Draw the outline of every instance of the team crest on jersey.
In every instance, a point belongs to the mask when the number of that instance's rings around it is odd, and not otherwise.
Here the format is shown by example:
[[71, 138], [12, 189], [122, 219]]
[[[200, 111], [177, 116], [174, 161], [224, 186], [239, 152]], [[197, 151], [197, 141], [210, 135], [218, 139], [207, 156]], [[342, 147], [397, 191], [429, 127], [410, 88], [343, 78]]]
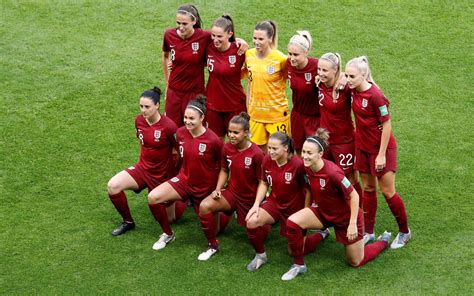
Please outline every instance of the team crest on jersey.
[[368, 102], [367, 99], [364, 98], [362, 101], [362, 107], [365, 108], [368, 106]]
[[322, 177], [319, 181], [321, 188], [324, 188], [326, 184], [326, 183], [325, 179], [322, 179]]
[[267, 67], [267, 72], [270, 76], [271, 75], [275, 73], [275, 66], [271, 65]]
[[252, 158], [250, 157], [245, 157], [244, 162], [244, 163], [246, 166], [247, 167], [251, 165], [252, 163]]
[[154, 133], [155, 142], [159, 142], [161, 135], [161, 130], [155, 130]]
[[193, 42], [191, 45], [193, 51], [195, 51], [195, 52], [199, 50], [199, 43], [197, 42]]
[[206, 144], [200, 143], [198, 148], [199, 150], [199, 152], [204, 153], [206, 150]]
[[312, 78], [312, 74], [310, 73], [304, 73], [305, 80], [308, 82], [310, 82]]
[[228, 58], [229, 63], [232, 65], [234, 65], [236, 62], [236, 56], [234, 55], [230, 55]]
[[292, 173], [288, 172], [287, 173], [286, 171], [284, 176], [287, 184], [289, 184], [290, 180], [291, 182], [292, 177]]

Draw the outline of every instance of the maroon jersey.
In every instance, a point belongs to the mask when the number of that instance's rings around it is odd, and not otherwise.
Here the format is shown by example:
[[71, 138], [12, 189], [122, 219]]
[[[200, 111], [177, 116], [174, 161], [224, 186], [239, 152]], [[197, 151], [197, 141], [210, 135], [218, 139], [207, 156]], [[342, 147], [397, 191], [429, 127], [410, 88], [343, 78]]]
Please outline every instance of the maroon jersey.
[[299, 157], [293, 156], [285, 165], [280, 166], [267, 154], [262, 161], [262, 172], [260, 179], [267, 182], [272, 189], [270, 196], [268, 198], [269, 200], [273, 199], [276, 203], [279, 210], [285, 213], [291, 214], [303, 208], [304, 207], [305, 199], [304, 189], [308, 186], [305, 180], [305, 172], [303, 162]]
[[206, 89], [207, 101], [208, 108], [216, 111], [223, 112], [241, 111], [246, 109], [246, 96], [240, 81], [242, 67], [245, 61], [245, 55], [237, 55], [238, 47], [234, 41], [228, 50], [221, 52], [211, 43], [208, 47], [206, 52], [207, 60], [207, 65], [209, 73], [209, 78]]
[[308, 59], [308, 63], [303, 69], [299, 70], [292, 66], [289, 60], [287, 60], [288, 78], [289, 84], [292, 91], [293, 110], [304, 115], [319, 116], [320, 112], [320, 108], [317, 100], [318, 96], [318, 89], [315, 83], [315, 78], [317, 74], [318, 59], [309, 57]]
[[262, 162], [264, 155], [261, 149], [256, 144], [252, 143], [250, 147], [242, 151], [239, 151], [236, 146], [230, 143], [226, 143], [223, 148], [222, 160], [221, 161], [221, 166], [230, 172], [230, 177], [228, 182], [227, 189], [233, 193], [246, 204], [252, 205], [255, 201], [256, 193], [262, 168]]
[[[380, 89], [373, 84], [369, 89], [360, 93], [354, 89], [352, 91], [352, 108], [354, 113], [356, 124], [356, 147], [364, 151], [371, 153], [378, 153], [380, 147], [382, 131], [378, 128], [380, 124], [390, 119], [389, 108], [389, 102]], [[396, 148], [396, 142], [393, 134], [391, 134], [387, 149]]]
[[324, 85], [322, 82], [319, 87], [319, 102], [321, 115], [320, 126], [328, 130], [329, 132], [329, 145], [350, 143], [354, 141], [354, 127], [351, 115], [351, 93], [349, 87], [346, 86], [344, 90], [339, 92], [339, 96], [335, 102], [333, 98], [333, 88], [329, 88]]
[[205, 51], [207, 47], [211, 42], [211, 36], [210, 32], [197, 28], [195, 30], [193, 35], [187, 39], [182, 39], [177, 33], [176, 27], [165, 31], [162, 49], [165, 52], [169, 52], [172, 63], [172, 68], [168, 83], [168, 87], [180, 91], [191, 91], [204, 93], [204, 68], [206, 64], [205, 55]]
[[197, 137], [193, 137], [187, 129], [183, 126], [177, 130], [176, 135], [179, 146], [179, 151], [182, 161], [182, 163], [178, 178], [186, 182], [189, 189], [196, 198], [201, 199], [205, 198], [215, 187], [220, 169], [221, 154], [222, 148], [222, 141], [215, 133], [208, 129], [201, 135]]
[[161, 182], [163, 182], [168, 178], [167, 171], [171, 161], [172, 161], [172, 149], [177, 147], [175, 139], [175, 135], [177, 128], [176, 124], [171, 120], [162, 114], [160, 120], [152, 125], [149, 125], [145, 118], [141, 115], [138, 115], [135, 120], [136, 135], [141, 145], [140, 153], [140, 157], [137, 165], [141, 167]]
[[350, 219], [351, 212], [350, 209], [350, 197], [349, 195], [354, 189], [349, 180], [345, 176], [344, 172], [335, 164], [329, 160], [323, 159], [324, 165], [320, 171], [314, 172], [308, 167], [305, 168], [307, 174], [311, 189], [312, 196], [314, 201], [318, 206], [323, 218], [330, 222], [335, 224], [342, 223], [347, 223]]

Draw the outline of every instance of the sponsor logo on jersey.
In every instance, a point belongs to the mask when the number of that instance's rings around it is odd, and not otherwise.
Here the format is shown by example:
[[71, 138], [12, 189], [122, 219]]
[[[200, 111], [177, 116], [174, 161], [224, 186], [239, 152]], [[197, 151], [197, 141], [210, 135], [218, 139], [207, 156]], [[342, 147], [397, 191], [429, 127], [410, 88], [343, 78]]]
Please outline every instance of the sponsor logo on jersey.
[[275, 66], [271, 65], [267, 67], [267, 72], [270, 76], [271, 75], [275, 73]]
[[155, 130], [154, 133], [155, 142], [159, 142], [160, 140], [161, 134], [161, 130]]
[[236, 62], [236, 56], [234, 55], [230, 55], [228, 58], [229, 63], [232, 65], [234, 65]]
[[290, 172], [285, 172], [284, 178], [285, 178], [287, 184], [291, 181], [292, 177], [292, 173]]
[[367, 99], [364, 98], [362, 101], [362, 107], [365, 108], [368, 106], [368, 102]]
[[268, 174], [272, 172], [268, 170], [265, 170], [265, 174]]
[[349, 180], [348, 181], [347, 177], [344, 177], [342, 181], [341, 182], [344, 186], [345, 188], [349, 188], [349, 187], [351, 184]]
[[197, 42], [193, 42], [191, 45], [193, 51], [195, 52], [199, 50], [199, 43]]
[[252, 163], [252, 158], [250, 157], [245, 157], [244, 162], [244, 163], [246, 166], [250, 166]]
[[180, 181], [181, 180], [177, 177], [173, 177], [170, 181], [175, 183]]
[[325, 179], [321, 178], [320, 179], [319, 181], [321, 188], [322, 189], [325, 187], [326, 183]]
[[310, 73], [304, 73], [305, 80], [308, 82], [310, 82], [312, 79], [312, 74]]
[[206, 150], [206, 144], [200, 143], [198, 148], [199, 150], [199, 152], [204, 153]]
[[385, 116], [388, 115], [388, 110], [386, 105], [382, 105], [384, 106], [380, 106], [379, 109], [379, 110], [381, 114], [381, 116]]

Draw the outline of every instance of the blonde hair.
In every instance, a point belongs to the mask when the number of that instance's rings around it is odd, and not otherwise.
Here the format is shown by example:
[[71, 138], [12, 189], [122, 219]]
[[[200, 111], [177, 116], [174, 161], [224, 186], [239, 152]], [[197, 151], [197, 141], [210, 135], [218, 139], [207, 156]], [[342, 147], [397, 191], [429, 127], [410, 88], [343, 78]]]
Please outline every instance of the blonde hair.
[[311, 35], [308, 31], [302, 30], [304, 31], [297, 31], [297, 34], [292, 36], [289, 42], [289, 44], [293, 44], [298, 46], [300, 47], [307, 53], [311, 50], [312, 44], [312, 39]]
[[361, 56], [352, 59], [346, 64], [346, 68], [349, 67], [354, 67], [358, 69], [366, 80], [376, 86], [377, 86], [372, 76], [368, 61], [368, 58], [365, 56]]
[[331, 53], [326, 53], [321, 56], [319, 60], [325, 60], [330, 62], [335, 70], [336, 70], [334, 83], [333, 90], [333, 100], [337, 100], [339, 96], [339, 91], [337, 87], [337, 83], [339, 80], [341, 72], [342, 59], [339, 53], [333, 53], [329, 52]]

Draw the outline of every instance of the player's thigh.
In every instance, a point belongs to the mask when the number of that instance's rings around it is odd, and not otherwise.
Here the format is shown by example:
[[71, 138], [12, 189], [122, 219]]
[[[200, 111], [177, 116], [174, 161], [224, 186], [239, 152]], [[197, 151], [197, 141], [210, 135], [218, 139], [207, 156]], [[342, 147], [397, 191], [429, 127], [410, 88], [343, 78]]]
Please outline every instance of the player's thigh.
[[168, 182], [164, 182], [150, 192], [148, 196], [148, 202], [152, 204], [162, 203], [170, 201], [180, 200], [182, 198], [181, 197], [178, 193]]
[[320, 229], [325, 228], [323, 224], [316, 215], [310, 208], [305, 208], [291, 215], [288, 219], [300, 226], [303, 229]]
[[220, 199], [214, 199], [211, 194], [210, 196], [206, 197], [200, 204], [200, 213], [202, 214], [206, 214], [212, 212], [212, 213], [222, 211], [230, 211], [231, 207], [227, 201], [224, 197], [218, 198]]
[[124, 190], [138, 190], [139, 186], [135, 180], [129, 173], [124, 170], [122, 170], [122, 171], [118, 173], [110, 179], [107, 185], [109, 194], [116, 194]]
[[274, 218], [264, 209], [260, 208], [259, 210], [258, 217], [257, 215], [253, 215], [249, 220], [247, 223], [247, 227], [250, 228], [254, 228], [262, 226], [268, 224], [273, 224], [276, 222]]

